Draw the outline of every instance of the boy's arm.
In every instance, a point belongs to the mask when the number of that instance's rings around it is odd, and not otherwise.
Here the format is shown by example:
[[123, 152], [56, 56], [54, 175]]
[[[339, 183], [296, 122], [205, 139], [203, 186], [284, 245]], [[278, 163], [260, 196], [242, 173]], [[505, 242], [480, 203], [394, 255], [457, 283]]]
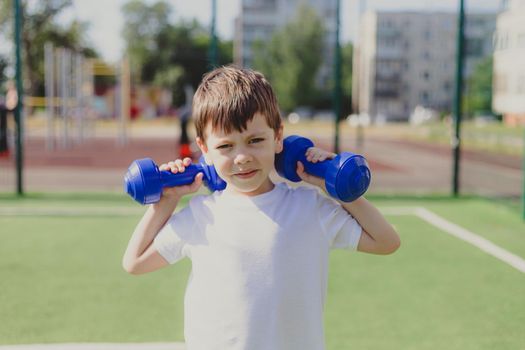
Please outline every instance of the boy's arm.
[[[363, 197], [361, 197], [352, 202], [339, 202], [344, 209], [346, 211], [354, 217], [361, 226], [363, 231], [357, 247], [358, 251], [376, 254], [388, 254], [392, 253], [398, 249], [400, 245], [400, 240], [399, 236], [393, 227], [379, 211], [379, 210]], [[326, 191], [325, 183], [324, 179], [307, 174], [302, 163], [298, 162], [297, 169], [298, 176], [304, 181], [317, 186]], [[313, 147], [308, 149], [306, 156], [308, 161], [315, 162], [333, 158], [334, 154]]]
[[400, 240], [399, 236], [393, 227], [379, 211], [379, 210], [363, 197], [360, 197], [352, 202], [340, 202], [343, 208], [357, 220], [363, 229], [362, 234], [357, 247], [358, 251], [376, 254], [390, 254], [396, 251], [400, 245]]
[[[169, 264], [160, 254], [152, 244], [154, 239], [169, 219], [174, 211], [183, 195], [195, 192], [199, 188], [202, 183], [202, 173], [198, 173], [193, 184], [165, 189], [160, 201], [150, 206], [136, 227], [131, 237], [124, 255], [122, 263], [124, 270], [131, 274], [141, 274], [157, 270]], [[183, 172], [186, 167], [192, 162], [188, 158], [183, 161], [178, 160], [158, 167], [162, 170], [170, 170], [174, 173]]]
[[136, 227], [126, 249], [122, 262], [124, 270], [131, 274], [141, 274], [157, 270], [169, 264], [159, 253], [154, 247], [152, 243], [155, 237], [168, 220], [178, 204], [180, 199], [162, 198], [159, 202], [150, 206]]

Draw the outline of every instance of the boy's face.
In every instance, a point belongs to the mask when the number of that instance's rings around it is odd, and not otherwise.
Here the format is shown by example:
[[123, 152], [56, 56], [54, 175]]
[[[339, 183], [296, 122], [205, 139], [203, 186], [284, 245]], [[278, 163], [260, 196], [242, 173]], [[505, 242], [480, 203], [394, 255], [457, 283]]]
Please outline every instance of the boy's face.
[[197, 142], [206, 159], [207, 163], [213, 164], [219, 176], [228, 183], [226, 191], [233, 191], [244, 195], [253, 196], [267, 192], [274, 187], [268, 176], [274, 168], [275, 154], [281, 152], [283, 145], [282, 140], [283, 136], [282, 127], [276, 135], [273, 129], [269, 127], [263, 115], [257, 112], [251, 121], [247, 123], [247, 129], [241, 132], [235, 131], [228, 134], [221, 130], [213, 130], [209, 122], [205, 129], [206, 142], [197, 137]]

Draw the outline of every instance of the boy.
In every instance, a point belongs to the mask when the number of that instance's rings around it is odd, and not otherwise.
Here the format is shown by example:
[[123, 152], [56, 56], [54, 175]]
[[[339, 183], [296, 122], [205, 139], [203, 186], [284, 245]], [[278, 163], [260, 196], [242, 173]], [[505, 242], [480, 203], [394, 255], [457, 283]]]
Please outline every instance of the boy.
[[[362, 197], [350, 203], [339, 203], [310, 188], [301, 187], [293, 189], [283, 183], [273, 184], [268, 175], [274, 168], [274, 156], [283, 149], [283, 129], [275, 96], [269, 84], [259, 72], [223, 66], [207, 74], [194, 95], [193, 112], [197, 133], [196, 140], [208, 164], [213, 164], [220, 177], [227, 182], [227, 189], [205, 196], [194, 196], [187, 207], [173, 215], [181, 196], [198, 191], [202, 183], [202, 174], [197, 175], [193, 184], [166, 189], [159, 203], [151, 205], [133, 233], [123, 259], [124, 269], [133, 274], [151, 272], [187, 257], [192, 260], [192, 273], [185, 293], [185, 339], [188, 350], [236, 349], [303, 350], [324, 349], [323, 312], [327, 283], [328, 252], [332, 248], [344, 248], [378, 254], [393, 253], [400, 245], [399, 236], [377, 209]], [[182, 172], [192, 161], [188, 158], [162, 165], [160, 169]], [[307, 151], [307, 160], [315, 162], [335, 156], [314, 147]], [[297, 163], [298, 173], [303, 180], [324, 189], [324, 180], [305, 174], [302, 164]]]

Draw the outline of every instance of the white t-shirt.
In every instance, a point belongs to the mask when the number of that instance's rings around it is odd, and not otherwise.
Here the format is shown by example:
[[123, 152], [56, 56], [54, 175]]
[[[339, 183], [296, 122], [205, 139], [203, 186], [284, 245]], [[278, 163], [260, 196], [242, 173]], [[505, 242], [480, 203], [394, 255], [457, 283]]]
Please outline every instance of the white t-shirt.
[[154, 246], [167, 261], [174, 263], [187, 256], [192, 262], [192, 269], [185, 295], [185, 339], [188, 350], [238, 350], [324, 350], [323, 311], [327, 287], [328, 257], [330, 248], [356, 249], [362, 230], [356, 220], [335, 201], [320, 194], [314, 189], [302, 187], [294, 189], [281, 182], [269, 192], [253, 197], [220, 192], [207, 196], [194, 196], [186, 208], [173, 215], [155, 239]]

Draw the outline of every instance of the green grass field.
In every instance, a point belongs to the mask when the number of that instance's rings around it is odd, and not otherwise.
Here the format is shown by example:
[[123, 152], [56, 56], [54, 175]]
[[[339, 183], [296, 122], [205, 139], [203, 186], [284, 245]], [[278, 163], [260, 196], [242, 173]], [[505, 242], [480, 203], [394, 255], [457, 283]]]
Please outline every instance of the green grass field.
[[[120, 261], [130, 234], [144, 209], [123, 196], [74, 194], [70, 195], [34, 195], [22, 200], [6, 196], [0, 198], [0, 344], [95, 342], [167, 342], [183, 340], [183, 293], [191, 265], [187, 260], [166, 269], [144, 276], [128, 276], [121, 268]], [[474, 350], [525, 349], [525, 274], [469, 244], [445, 233], [414, 215], [388, 215], [390, 219], [401, 235], [402, 247], [396, 254], [386, 257], [335, 251], [331, 254], [330, 279], [325, 318], [327, 348], [332, 350], [349, 349], [470, 349]], [[478, 198], [451, 199], [444, 197], [412, 198], [371, 197], [372, 202], [388, 213], [403, 207], [423, 207], [521, 257], [525, 257], [525, 226], [518, 211], [502, 204]]]

